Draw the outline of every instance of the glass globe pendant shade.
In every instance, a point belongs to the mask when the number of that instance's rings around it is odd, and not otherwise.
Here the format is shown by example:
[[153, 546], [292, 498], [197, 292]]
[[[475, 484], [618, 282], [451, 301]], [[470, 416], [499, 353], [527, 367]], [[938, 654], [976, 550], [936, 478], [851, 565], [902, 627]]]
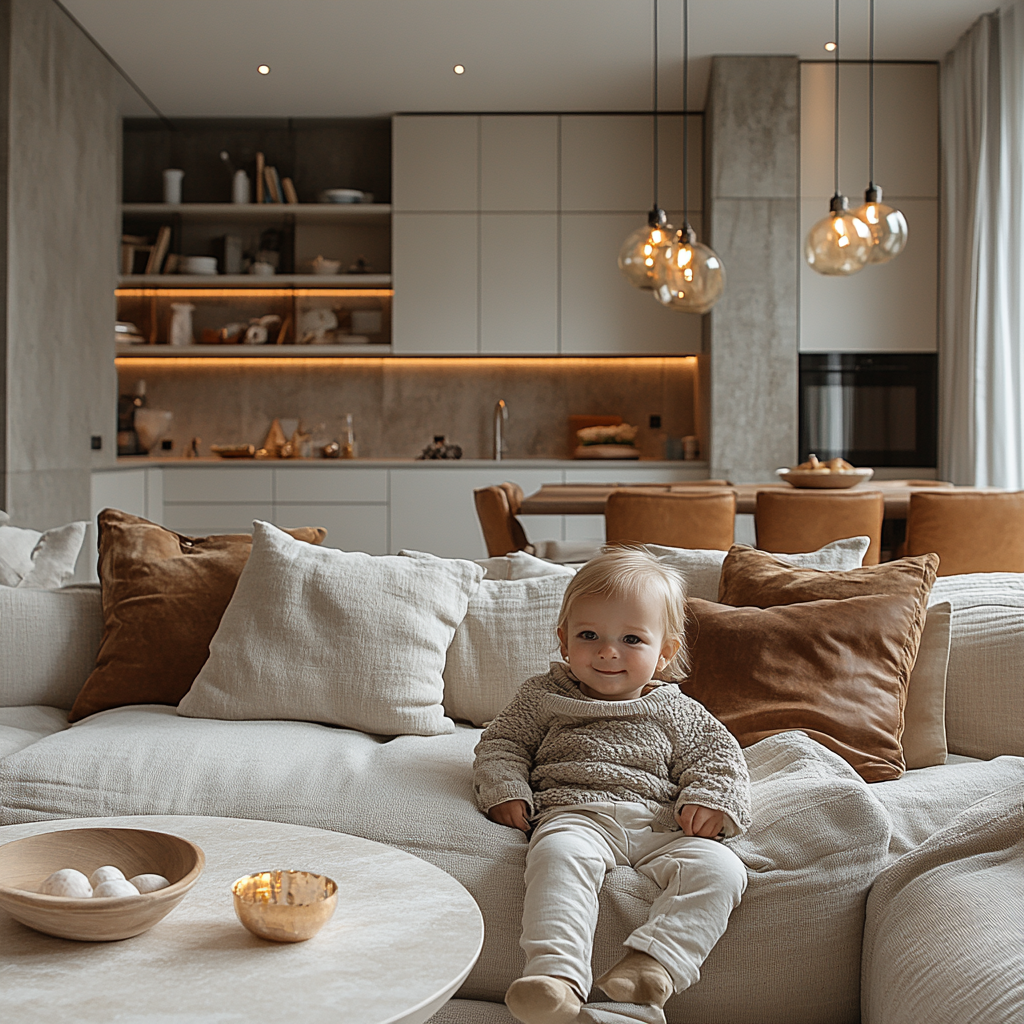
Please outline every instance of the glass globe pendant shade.
[[669, 243], [656, 252], [654, 272], [654, 296], [659, 303], [673, 310], [701, 314], [708, 312], [723, 294], [725, 283], [725, 271], [721, 260], [711, 248], [698, 242], [692, 228], [687, 223]]
[[885, 263], [896, 257], [904, 248], [907, 242], [909, 229], [903, 213], [881, 202], [882, 196], [881, 188], [873, 185], [865, 191], [865, 203], [854, 212], [854, 216], [865, 222], [872, 234], [873, 244], [869, 258], [870, 263]]
[[874, 243], [870, 228], [864, 221], [850, 212], [847, 198], [836, 193], [831, 200], [829, 216], [816, 223], [808, 233], [805, 243], [805, 260], [814, 271], [827, 276], [847, 276], [861, 270], [869, 260]]
[[665, 210], [655, 207], [650, 212], [647, 225], [632, 232], [623, 243], [618, 256], [618, 266], [628, 281], [635, 287], [648, 290], [654, 287], [655, 252], [671, 240], [674, 229], [667, 221]]

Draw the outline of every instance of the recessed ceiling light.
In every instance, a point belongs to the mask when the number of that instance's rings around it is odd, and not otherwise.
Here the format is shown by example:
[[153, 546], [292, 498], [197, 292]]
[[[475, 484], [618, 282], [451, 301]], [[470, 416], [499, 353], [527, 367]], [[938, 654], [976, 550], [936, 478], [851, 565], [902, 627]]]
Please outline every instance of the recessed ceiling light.
[[829, 52], [835, 51], [836, 47], [836, 43], [833, 41], [829, 41], [824, 44], [824, 49]]
[[271, 70], [269, 66], [265, 64], [258, 65], [257, 71], [262, 75], [268, 75]]
[[461, 64], [456, 64], [453, 68], [454, 74], [461, 75], [465, 73], [465, 66]]

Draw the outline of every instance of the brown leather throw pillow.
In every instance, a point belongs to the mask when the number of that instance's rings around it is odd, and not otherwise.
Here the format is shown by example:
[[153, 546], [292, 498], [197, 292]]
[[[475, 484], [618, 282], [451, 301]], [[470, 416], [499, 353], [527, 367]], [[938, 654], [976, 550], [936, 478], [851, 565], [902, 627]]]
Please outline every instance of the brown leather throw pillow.
[[[252, 540], [250, 535], [223, 535], [198, 538], [185, 537], [139, 517], [108, 508], [99, 514], [99, 574], [101, 583], [104, 630], [95, 668], [82, 688], [68, 717], [73, 722], [99, 711], [127, 705], [149, 703], [177, 705], [186, 694], [209, 655], [209, 646], [249, 556]], [[307, 527], [285, 531], [300, 540], [319, 545], [326, 537], [325, 529]]]
[[743, 748], [782, 731], [801, 730], [845, 759], [868, 783], [899, 778], [905, 771], [900, 739], [907, 648], [912, 645], [911, 665], [917, 649], [912, 633], [919, 606], [913, 596], [870, 595], [838, 600], [820, 600], [770, 608], [734, 607], [693, 599], [689, 603], [687, 637], [692, 663], [691, 676], [680, 684], [682, 691], [700, 702], [731, 731]]

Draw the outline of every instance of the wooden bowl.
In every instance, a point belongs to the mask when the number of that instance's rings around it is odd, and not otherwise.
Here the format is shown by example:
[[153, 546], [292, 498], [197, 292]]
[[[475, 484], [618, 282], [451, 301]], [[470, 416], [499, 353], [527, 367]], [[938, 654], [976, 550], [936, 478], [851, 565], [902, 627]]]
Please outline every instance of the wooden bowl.
[[873, 468], [831, 471], [787, 469], [776, 469], [777, 475], [785, 482], [798, 488], [843, 489], [855, 486], [870, 479], [873, 475]]
[[[60, 830], [28, 837], [0, 846], [0, 907], [22, 924], [49, 935], [83, 941], [107, 941], [128, 938], [146, 931], [172, 911], [198, 880], [206, 862], [202, 849], [184, 838], [161, 832], [109, 827]], [[128, 879], [142, 873], [159, 873], [172, 883], [164, 889], [135, 896], [80, 899], [39, 894], [38, 889], [50, 874], [63, 868], [74, 868], [89, 876], [98, 867], [109, 864], [120, 868]]]

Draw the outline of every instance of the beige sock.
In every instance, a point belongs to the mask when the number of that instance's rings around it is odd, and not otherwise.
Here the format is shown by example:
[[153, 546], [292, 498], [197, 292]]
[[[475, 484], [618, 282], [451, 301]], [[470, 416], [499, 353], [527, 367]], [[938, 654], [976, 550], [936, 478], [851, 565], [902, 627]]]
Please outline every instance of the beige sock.
[[577, 1019], [582, 1003], [570, 984], [561, 978], [541, 976], [532, 976], [515, 980], [506, 992], [505, 1003], [515, 1017], [524, 1024], [568, 1024]]
[[663, 1007], [674, 990], [672, 979], [665, 967], [647, 953], [631, 950], [623, 958], [595, 982], [613, 1001]]

